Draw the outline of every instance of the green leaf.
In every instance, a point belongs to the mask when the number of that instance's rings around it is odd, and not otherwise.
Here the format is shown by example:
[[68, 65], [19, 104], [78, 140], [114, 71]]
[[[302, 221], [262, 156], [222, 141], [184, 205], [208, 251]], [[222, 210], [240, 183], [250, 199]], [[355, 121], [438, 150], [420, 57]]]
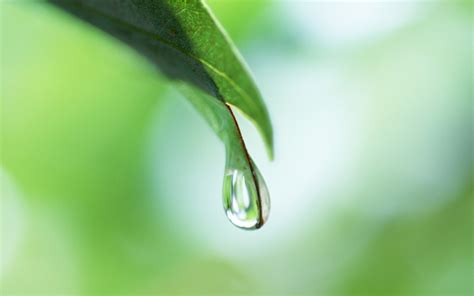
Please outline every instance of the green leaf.
[[[49, 0], [51, 2], [107, 32], [126, 43], [148, 58], [160, 68], [162, 72], [177, 83], [179, 87], [190, 101], [201, 113], [224, 143], [226, 147], [226, 167], [223, 190], [224, 198], [224, 208], [228, 217], [236, 226], [248, 229], [260, 228], [267, 219], [270, 206], [268, 192], [263, 180], [247, 150], [231, 106], [238, 108], [253, 122], [259, 130], [265, 142], [269, 157], [273, 158], [273, 148], [272, 129], [268, 113], [260, 95], [242, 59], [209, 10], [200, 0], [187, 1], [165, 0], [144, 0], [140, 1], [126, 0]], [[247, 198], [251, 200], [248, 206]]]
[[[263, 138], [270, 158], [273, 158], [273, 145], [272, 128], [268, 114], [260, 94], [244, 63], [236, 49], [204, 3], [199, 0], [186, 1], [168, 0], [144, 0], [140, 1], [126, 0], [49, 0], [53, 3], [107, 32], [126, 43], [148, 58], [161, 69], [163, 73], [172, 79], [186, 82], [203, 93], [211, 96], [224, 103], [234, 106], [244, 113], [256, 126]], [[219, 112], [219, 117], [229, 117], [233, 115]], [[209, 122], [209, 110], [203, 114]], [[201, 104], [208, 104], [208, 99], [202, 99]], [[235, 133], [235, 129], [230, 129], [226, 133]], [[221, 136], [223, 131], [217, 129], [212, 125]]]

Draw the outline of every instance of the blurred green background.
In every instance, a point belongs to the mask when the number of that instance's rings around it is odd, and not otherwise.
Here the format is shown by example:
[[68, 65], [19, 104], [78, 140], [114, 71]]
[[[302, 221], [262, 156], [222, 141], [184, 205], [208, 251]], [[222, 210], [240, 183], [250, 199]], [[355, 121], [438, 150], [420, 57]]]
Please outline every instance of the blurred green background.
[[1, 295], [9, 295], [367, 295], [470, 295], [474, 294], [473, 221], [473, 7], [469, 1], [334, 2], [215, 0], [208, 2], [249, 63], [268, 106], [275, 129], [276, 161], [268, 163], [259, 135], [244, 119], [239, 117], [249, 148], [265, 177], [272, 196], [272, 209], [269, 222], [260, 231], [248, 232], [232, 227], [223, 213], [220, 194], [224, 163], [224, 147], [199, 115], [146, 60], [112, 38], [40, 1], [1, 1]]

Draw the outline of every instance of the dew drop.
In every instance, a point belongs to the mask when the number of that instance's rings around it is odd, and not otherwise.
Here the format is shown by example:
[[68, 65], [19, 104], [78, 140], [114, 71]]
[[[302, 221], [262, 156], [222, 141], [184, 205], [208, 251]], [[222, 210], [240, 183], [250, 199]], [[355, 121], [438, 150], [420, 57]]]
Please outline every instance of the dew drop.
[[237, 168], [233, 166], [233, 162], [228, 160], [226, 166], [223, 185], [223, 204], [225, 212], [229, 220], [237, 227], [250, 230], [259, 228], [268, 220], [270, 205], [270, 199], [268, 190], [263, 178], [256, 165], [252, 162], [254, 175], [249, 167], [241, 168]]

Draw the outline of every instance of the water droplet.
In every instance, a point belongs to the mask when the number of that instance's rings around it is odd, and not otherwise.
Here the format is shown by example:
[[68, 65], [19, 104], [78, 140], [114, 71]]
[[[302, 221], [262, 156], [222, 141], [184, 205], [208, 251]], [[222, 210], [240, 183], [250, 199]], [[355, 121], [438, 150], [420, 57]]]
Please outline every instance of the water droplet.
[[228, 160], [225, 171], [223, 186], [223, 203], [225, 212], [229, 220], [237, 227], [245, 229], [259, 229], [267, 220], [269, 215], [270, 203], [269, 193], [263, 178], [256, 165], [252, 162], [254, 175], [249, 167], [239, 168], [232, 166], [232, 161]]

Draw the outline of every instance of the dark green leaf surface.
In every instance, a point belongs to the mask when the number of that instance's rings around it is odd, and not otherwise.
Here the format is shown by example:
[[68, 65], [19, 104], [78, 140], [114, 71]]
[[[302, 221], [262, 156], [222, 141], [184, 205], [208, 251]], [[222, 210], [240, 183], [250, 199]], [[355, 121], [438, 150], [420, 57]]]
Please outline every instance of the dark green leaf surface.
[[[172, 79], [185, 82], [194, 89], [191, 101], [209, 122], [226, 144], [227, 149], [246, 149], [242, 141], [236, 141], [240, 137], [237, 126], [222, 129], [222, 122], [233, 122], [230, 109], [226, 108], [224, 103], [237, 107], [255, 124], [264, 139], [270, 158], [273, 158], [273, 148], [272, 129], [269, 116], [258, 90], [237, 51], [225, 34], [206, 6], [200, 0], [188, 1], [152, 0], [135, 1], [131, 0], [50, 0], [55, 4], [100, 28], [128, 44], [147, 57], [166, 75]], [[234, 137], [233, 141], [225, 141], [224, 135], [228, 136], [227, 140]], [[243, 146], [239, 148], [233, 147], [234, 143]], [[209, 101], [209, 96], [214, 98], [215, 102]]]

